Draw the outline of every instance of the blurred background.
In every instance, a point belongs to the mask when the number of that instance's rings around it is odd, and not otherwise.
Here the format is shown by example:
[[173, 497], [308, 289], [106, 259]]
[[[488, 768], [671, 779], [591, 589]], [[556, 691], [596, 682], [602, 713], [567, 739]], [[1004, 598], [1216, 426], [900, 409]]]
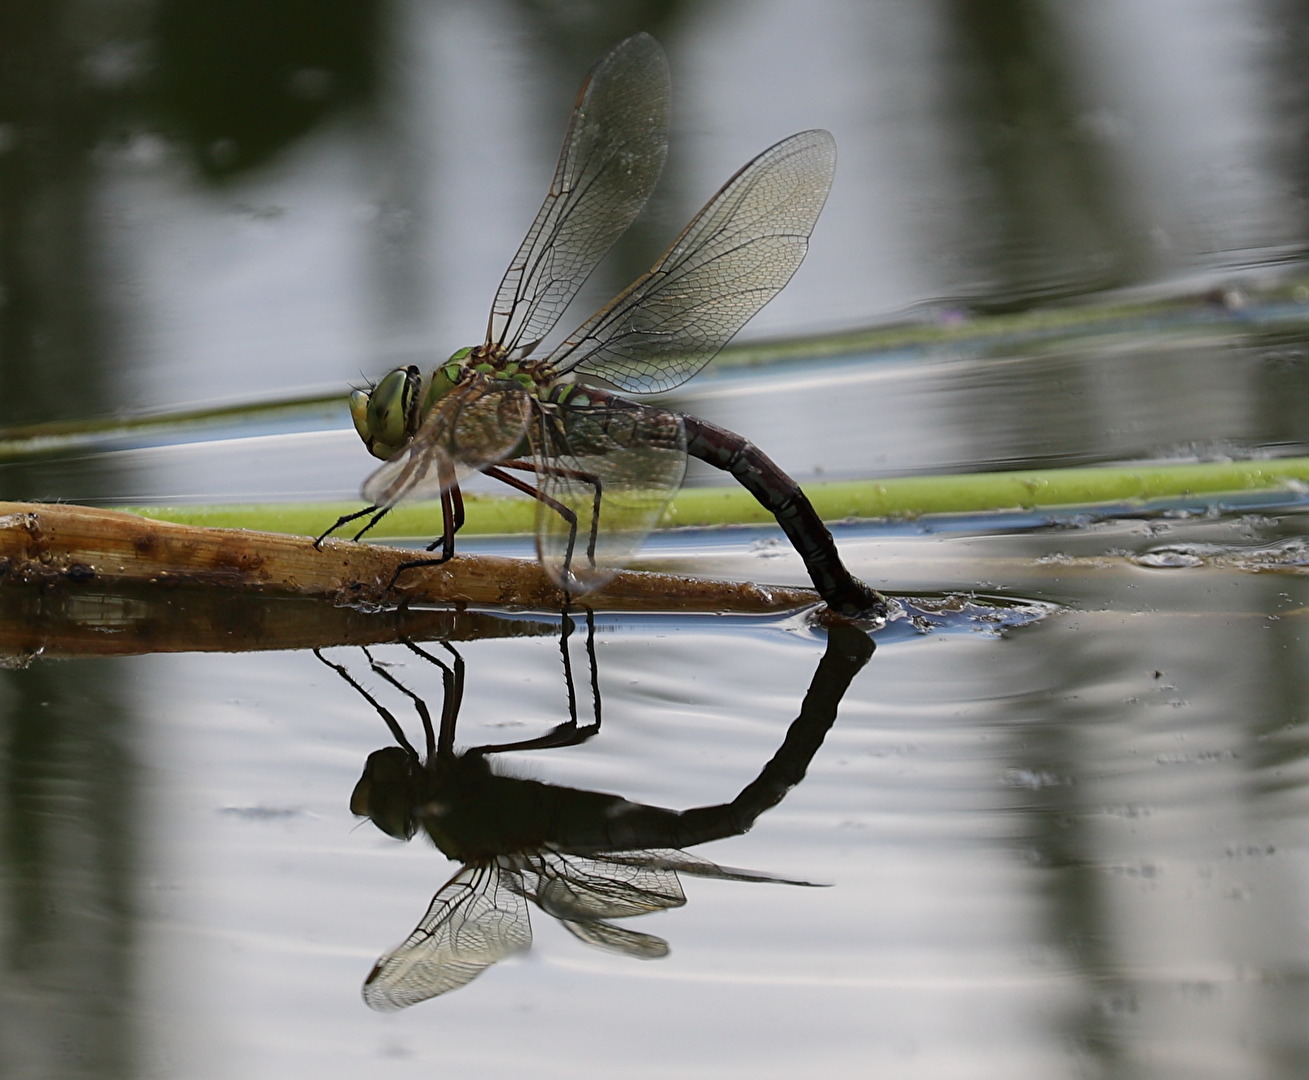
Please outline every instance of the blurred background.
[[[546, 187], [575, 88], [589, 65], [608, 45], [641, 28], [656, 34], [670, 54], [674, 95], [670, 160], [654, 200], [559, 327], [562, 335], [641, 271], [721, 182], [760, 149], [804, 126], [832, 129], [841, 152], [837, 181], [803, 272], [745, 331], [745, 337], [824, 332], [866, 325], [922, 305], [970, 313], [1023, 310], [1118, 289], [1215, 280], [1300, 258], [1306, 239], [1309, 5], [1291, 0], [1151, 0], [1147, 3], [932, 0], [920, 2], [445, 2], [441, 0], [9, 0], [0, 18], [0, 424], [329, 391], [417, 358], [424, 363], [481, 339], [491, 296]], [[16, 477], [35, 496], [62, 493]]]

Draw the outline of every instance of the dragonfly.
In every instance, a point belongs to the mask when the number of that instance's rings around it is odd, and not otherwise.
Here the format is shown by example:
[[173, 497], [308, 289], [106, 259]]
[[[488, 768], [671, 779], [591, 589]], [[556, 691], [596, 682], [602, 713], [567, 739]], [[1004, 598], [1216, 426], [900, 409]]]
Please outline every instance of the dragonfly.
[[587, 945], [636, 959], [660, 959], [670, 952], [666, 940], [616, 922], [685, 905], [680, 875], [746, 882], [813, 886], [810, 882], [719, 865], [680, 849], [742, 834], [799, 782], [836, 718], [842, 695], [873, 653], [873, 640], [854, 626], [833, 626], [810, 688], [776, 755], [728, 802], [680, 810], [638, 803], [617, 795], [509, 775], [489, 762], [492, 754], [574, 745], [598, 733], [600, 702], [594, 651], [594, 624], [588, 612], [587, 654], [591, 668], [594, 722], [580, 725], [567, 648], [568, 621], [562, 637], [570, 719], [538, 738], [455, 751], [455, 727], [463, 697], [464, 663], [448, 642], [445, 660], [405, 637], [400, 642], [418, 657], [441, 668], [444, 700], [436, 725], [425, 701], [364, 648], [372, 672], [408, 697], [423, 724], [423, 751], [412, 745], [395, 715], [344, 666], [314, 651], [380, 714], [395, 743], [371, 753], [350, 799], [350, 809], [396, 839], [408, 840], [423, 832], [444, 855], [463, 864], [436, 892], [422, 918], [403, 942], [378, 959], [361, 988], [365, 1003], [379, 1011], [396, 1011], [462, 987], [503, 959], [532, 947], [529, 901]]
[[788, 282], [803, 260], [833, 178], [837, 152], [830, 132], [816, 129], [793, 134], [752, 159], [717, 192], [647, 272], [551, 350], [537, 352], [598, 263], [644, 207], [662, 169], [668, 143], [669, 71], [663, 49], [643, 32], [618, 43], [594, 65], [578, 93], [549, 192], [498, 287], [483, 343], [460, 349], [428, 375], [414, 365], [395, 368], [372, 387], [354, 390], [349, 405], [355, 428], [370, 453], [385, 461], [362, 485], [367, 508], [339, 519], [316, 543], [351, 521], [368, 517], [356, 541], [403, 499], [441, 498], [443, 534], [426, 548], [440, 556], [405, 564], [405, 568], [449, 560], [465, 514], [460, 485], [480, 472], [537, 499], [536, 543], [539, 560], [566, 596], [598, 589], [636, 552], [683, 481], [689, 453], [733, 474], [772, 510], [800, 552], [824, 600], [847, 615], [884, 611], [882, 597], [845, 571], [830, 534], [798, 486], [752, 444], [725, 429], [671, 411], [638, 404], [618, 394], [664, 392], [690, 379]]

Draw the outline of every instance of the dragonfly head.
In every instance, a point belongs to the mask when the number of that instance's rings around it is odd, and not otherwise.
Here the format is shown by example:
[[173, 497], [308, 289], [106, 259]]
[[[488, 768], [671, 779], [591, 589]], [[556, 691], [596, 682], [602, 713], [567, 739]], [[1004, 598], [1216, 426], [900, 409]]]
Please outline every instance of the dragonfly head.
[[417, 833], [419, 827], [415, 809], [424, 803], [422, 766], [413, 755], [398, 746], [390, 746], [369, 754], [362, 776], [351, 795], [350, 810], [356, 816], [369, 818], [377, 828], [396, 839], [409, 840]]
[[350, 395], [349, 407], [355, 429], [371, 454], [384, 460], [391, 458], [414, 436], [422, 417], [419, 410], [422, 382], [418, 367], [412, 365], [392, 370], [371, 388], [354, 390]]
[[349, 401], [350, 413], [357, 432], [371, 454], [384, 460], [392, 458], [408, 444], [429, 412], [468, 376], [491, 375], [517, 380], [529, 390], [533, 380], [516, 364], [509, 365], [509, 370], [504, 370], [485, 359], [485, 350], [480, 347], [459, 349], [425, 381], [415, 365], [393, 369], [374, 386], [352, 391]]

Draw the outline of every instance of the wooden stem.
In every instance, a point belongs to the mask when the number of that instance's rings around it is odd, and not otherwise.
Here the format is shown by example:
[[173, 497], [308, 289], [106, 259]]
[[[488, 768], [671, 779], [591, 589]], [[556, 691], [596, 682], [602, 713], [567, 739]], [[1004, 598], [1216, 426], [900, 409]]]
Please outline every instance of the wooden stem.
[[[309, 538], [274, 533], [168, 524], [117, 511], [63, 504], [0, 503], [0, 584], [77, 587], [148, 586], [162, 588], [187, 586], [287, 596], [312, 596], [347, 605], [388, 605], [403, 600], [411, 604], [484, 605], [557, 612], [564, 606], [563, 596], [535, 561], [480, 555], [459, 555], [443, 564], [406, 571], [392, 589], [388, 587], [400, 565], [413, 559], [412, 551], [330, 539], [317, 550]], [[602, 590], [586, 597], [586, 605], [598, 610], [777, 613], [818, 603], [811, 590], [699, 579], [654, 573], [622, 571]]]

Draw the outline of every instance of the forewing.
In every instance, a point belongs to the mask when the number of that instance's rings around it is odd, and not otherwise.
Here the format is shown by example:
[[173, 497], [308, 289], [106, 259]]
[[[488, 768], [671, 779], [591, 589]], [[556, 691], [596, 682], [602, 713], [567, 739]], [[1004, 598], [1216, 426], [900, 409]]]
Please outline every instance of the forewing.
[[515, 872], [492, 863], [465, 867], [437, 892], [423, 920], [400, 946], [379, 959], [361, 988], [364, 1000], [373, 1010], [393, 1012], [463, 986], [500, 960], [531, 945], [531, 929], [524, 897], [506, 879]]
[[753, 315], [784, 287], [804, 259], [810, 236], [827, 197], [836, 164], [835, 142], [827, 131], [813, 130], [795, 134], [763, 152], [736, 174], [700, 212], [652, 268], [554, 351], [549, 359], [559, 371], [577, 370], [600, 377], [621, 389], [633, 392], [658, 392], [680, 384], [700, 370]]
[[543, 497], [537, 504], [536, 532], [539, 560], [557, 585], [575, 594], [601, 587], [623, 563], [635, 554], [682, 482], [686, 467], [686, 438], [681, 418], [675, 413], [612, 401], [542, 409], [529, 430], [537, 465], [537, 486]]
[[522, 441], [531, 411], [531, 399], [519, 383], [476, 375], [468, 377], [433, 407], [409, 443], [365, 480], [362, 496], [377, 508], [390, 507], [407, 498], [434, 497], [487, 466], [510, 457]]
[[535, 344], [551, 329], [605, 253], [639, 213], [659, 177], [666, 151], [669, 103], [669, 74], [663, 50], [653, 38], [642, 32], [618, 44], [598, 61], [583, 83], [570, 120], [553, 180], [544, 202], [500, 285], [490, 320], [487, 342], [504, 346], [507, 351]]

